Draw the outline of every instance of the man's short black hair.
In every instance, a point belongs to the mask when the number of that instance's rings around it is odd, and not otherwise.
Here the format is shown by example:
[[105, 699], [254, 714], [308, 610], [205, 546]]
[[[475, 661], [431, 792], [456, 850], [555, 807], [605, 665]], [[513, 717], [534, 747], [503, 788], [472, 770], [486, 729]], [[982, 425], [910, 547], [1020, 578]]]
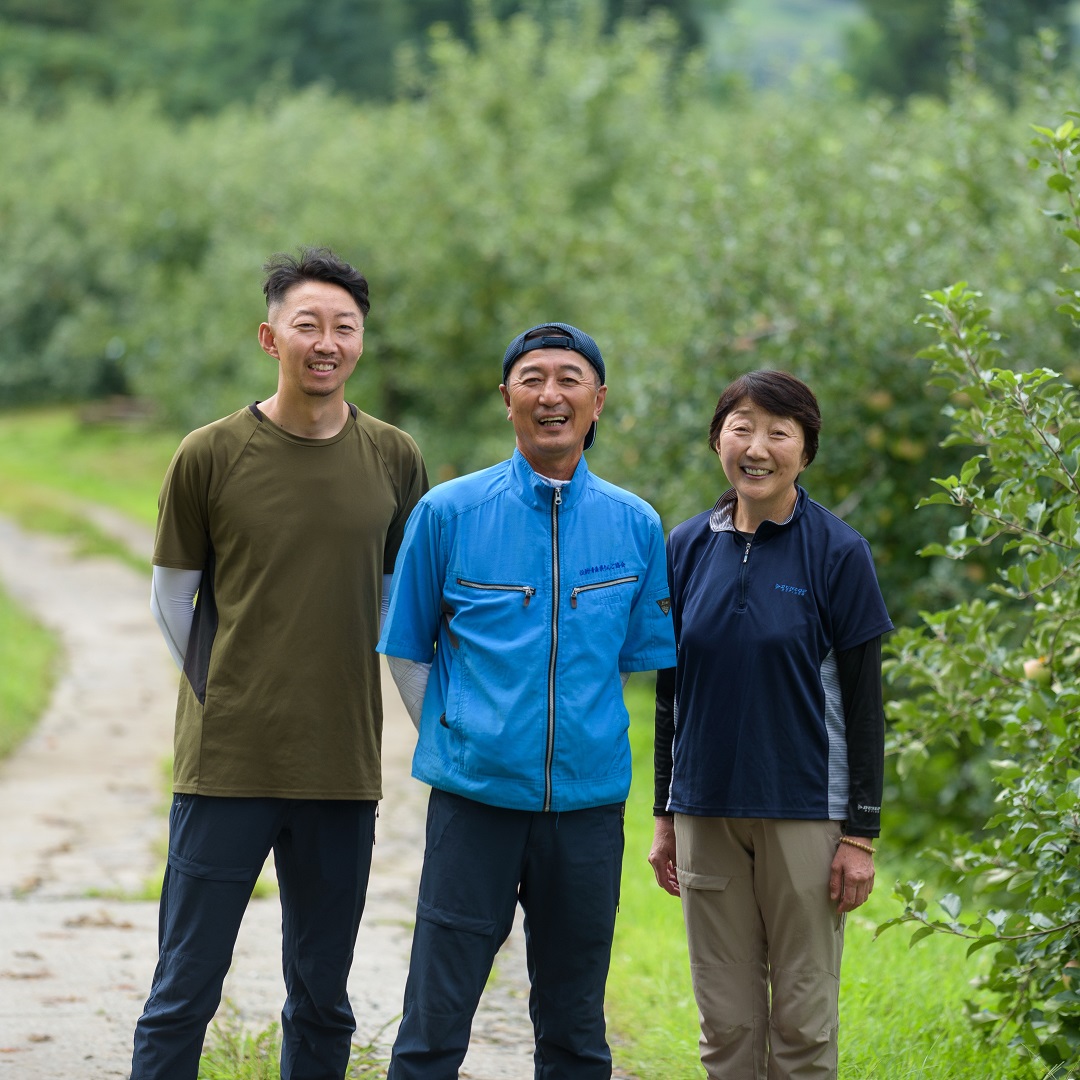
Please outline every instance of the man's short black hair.
[[307, 281], [321, 281], [337, 285], [349, 292], [365, 319], [370, 309], [367, 280], [362, 273], [336, 255], [327, 247], [301, 247], [298, 257], [283, 253], [274, 254], [264, 264], [263, 269], [267, 276], [263, 285], [268, 309], [274, 304], [281, 302], [292, 287]]

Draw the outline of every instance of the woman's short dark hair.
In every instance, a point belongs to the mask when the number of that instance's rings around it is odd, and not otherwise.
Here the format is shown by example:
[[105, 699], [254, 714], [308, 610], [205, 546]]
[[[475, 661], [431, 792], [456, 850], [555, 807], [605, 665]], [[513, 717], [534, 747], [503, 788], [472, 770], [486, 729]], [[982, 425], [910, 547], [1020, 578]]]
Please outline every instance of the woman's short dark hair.
[[296, 285], [309, 281], [327, 282], [339, 286], [350, 293], [365, 319], [370, 309], [367, 280], [362, 273], [340, 258], [328, 247], [302, 247], [297, 257], [284, 253], [278, 253], [270, 257], [263, 266], [266, 277], [263, 287], [268, 309], [274, 304], [282, 301], [289, 290]]
[[808, 464], [813, 461], [817, 453], [821, 420], [819, 407], [815, 396], [806, 384], [791, 374], [782, 371], [760, 370], [740, 375], [721, 393], [709, 430], [710, 448], [715, 451], [725, 419], [740, 401], [748, 399], [755, 405], [774, 415], [793, 419], [800, 424], [804, 437], [804, 450]]

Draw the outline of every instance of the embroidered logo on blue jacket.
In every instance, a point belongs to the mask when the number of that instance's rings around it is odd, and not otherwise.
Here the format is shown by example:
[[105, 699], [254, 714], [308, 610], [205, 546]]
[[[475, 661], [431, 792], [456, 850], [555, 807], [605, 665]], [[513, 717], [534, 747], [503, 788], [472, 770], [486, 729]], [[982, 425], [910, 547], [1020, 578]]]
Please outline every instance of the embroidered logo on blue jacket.
[[625, 568], [626, 564], [623, 560], [616, 562], [581, 568], [579, 571], [579, 576], [583, 576], [591, 574], [620, 570]]

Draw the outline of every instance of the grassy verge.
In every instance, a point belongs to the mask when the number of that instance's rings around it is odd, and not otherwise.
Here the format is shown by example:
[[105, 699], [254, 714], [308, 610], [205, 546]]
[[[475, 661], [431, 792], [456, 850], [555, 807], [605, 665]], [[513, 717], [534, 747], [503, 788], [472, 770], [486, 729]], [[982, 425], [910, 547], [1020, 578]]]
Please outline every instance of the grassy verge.
[[[934, 936], [909, 949], [910, 930], [893, 929], [874, 940], [874, 927], [900, 911], [890, 894], [894, 880], [910, 877], [909, 868], [889, 865], [887, 839], [878, 858], [877, 888], [866, 906], [848, 918], [841, 992], [840, 1080], [1032, 1080], [1044, 1074], [1016, 1059], [1004, 1044], [987, 1050], [965, 1021], [963, 1002], [972, 996], [971, 980], [982, 970], [983, 954], [965, 959], [966, 942]], [[608, 1010], [617, 1064], [643, 1078], [662, 1076], [667, 1080], [699, 1080], [704, 1075], [697, 1056], [697, 1014], [691, 990], [680, 903], [658, 888], [646, 859], [652, 839], [652, 689], [648, 678], [632, 679], [626, 694], [632, 717], [635, 779], [627, 809], [626, 848], [621, 904], [608, 989]]]
[[29, 530], [64, 536], [74, 540], [79, 554], [102, 554], [122, 560], [139, 571], [149, 573], [148, 565], [90, 519], [84, 504], [99, 504], [149, 526], [156, 518], [156, 499], [161, 480], [178, 440], [176, 435], [133, 424], [85, 424], [74, 409], [54, 408], [0, 414], [0, 511]]
[[0, 759], [12, 751], [29, 732], [45, 707], [52, 687], [59, 651], [57, 639], [17, 607], [4, 593], [0, 591]]
[[[157, 495], [166, 468], [179, 440], [177, 434], [134, 423], [83, 423], [75, 409], [51, 408], [0, 414], [0, 497], [9, 504], [3, 512], [14, 513], [24, 502], [32, 512], [34, 506], [72, 506], [73, 498], [106, 505], [145, 525], [155, 523]], [[77, 512], [69, 511], [68, 519], [78, 517]], [[64, 526], [58, 519], [52, 524]]]

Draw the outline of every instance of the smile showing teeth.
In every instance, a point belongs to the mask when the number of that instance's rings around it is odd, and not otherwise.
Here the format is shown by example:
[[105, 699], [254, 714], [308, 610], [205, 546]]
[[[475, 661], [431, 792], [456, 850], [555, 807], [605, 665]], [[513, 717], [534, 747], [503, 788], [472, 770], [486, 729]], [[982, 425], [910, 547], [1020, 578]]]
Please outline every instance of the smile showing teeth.
[[743, 470], [746, 475], [753, 477], [763, 477], [770, 474], [770, 470], [759, 468], [755, 468], [745, 467]]
[[311, 369], [315, 371], [331, 371], [334, 369], [334, 365], [328, 362], [320, 363], [317, 362], [310, 365]]
[[550, 417], [548, 418], [544, 418], [540, 420], [541, 425], [546, 426], [554, 425], [559, 426], [566, 422], [566, 417]]

